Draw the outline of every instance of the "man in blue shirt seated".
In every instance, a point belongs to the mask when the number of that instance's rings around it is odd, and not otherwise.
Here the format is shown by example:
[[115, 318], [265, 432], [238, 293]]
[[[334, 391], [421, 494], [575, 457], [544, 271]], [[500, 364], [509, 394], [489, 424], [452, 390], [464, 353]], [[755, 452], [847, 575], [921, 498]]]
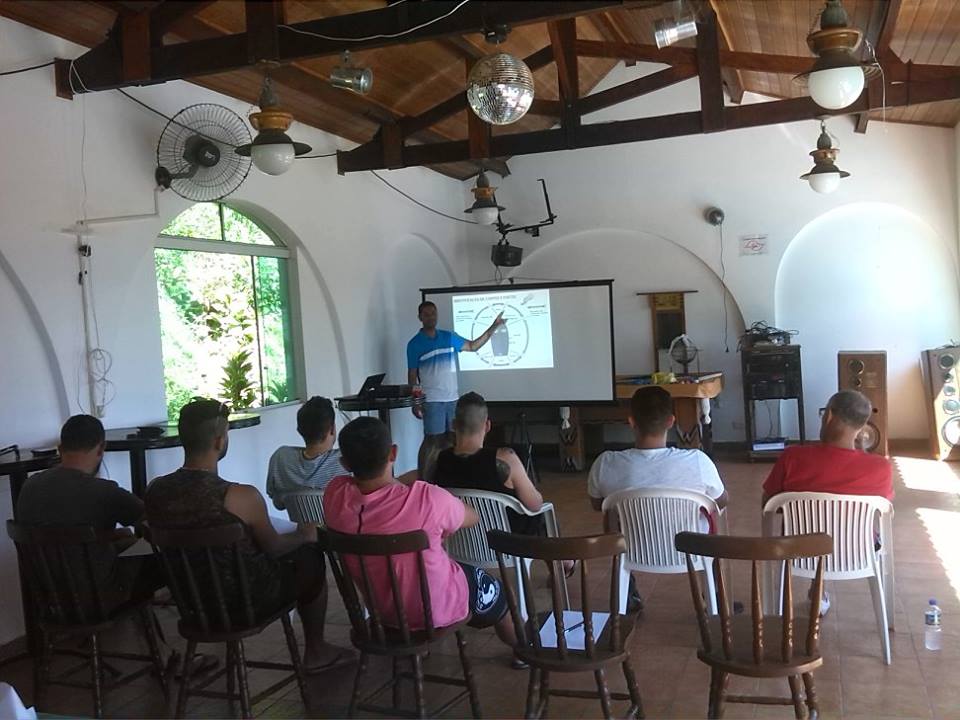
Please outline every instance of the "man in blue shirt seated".
[[284, 495], [294, 492], [312, 489], [322, 490], [337, 475], [348, 474], [340, 462], [340, 451], [332, 446], [336, 438], [335, 415], [332, 402], [328, 398], [314, 396], [303, 404], [297, 414], [297, 431], [303, 439], [305, 447], [281, 446], [271, 456], [268, 467], [266, 490], [275, 507], [280, 510], [285, 510]]
[[423, 328], [407, 343], [408, 381], [411, 385], [420, 383], [425, 397], [424, 406], [412, 409], [415, 415], [424, 419], [424, 435], [434, 435], [452, 432], [456, 405], [459, 395], [457, 376], [457, 354], [462, 351], [476, 351], [488, 342], [497, 328], [505, 324], [501, 313], [497, 315], [490, 327], [474, 340], [467, 340], [454, 332], [437, 328], [437, 307], [432, 301], [423, 301], [418, 308], [418, 315]]

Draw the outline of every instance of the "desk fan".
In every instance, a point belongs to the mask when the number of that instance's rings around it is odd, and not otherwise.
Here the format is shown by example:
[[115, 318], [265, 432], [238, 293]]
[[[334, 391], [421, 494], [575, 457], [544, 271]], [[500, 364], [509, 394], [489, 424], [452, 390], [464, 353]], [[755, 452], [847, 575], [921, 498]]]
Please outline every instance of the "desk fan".
[[668, 351], [672, 362], [676, 362], [683, 367], [683, 375], [689, 375], [689, 366], [698, 356], [699, 351], [690, 338], [685, 334], [681, 334], [675, 338], [671, 343]]
[[251, 143], [251, 135], [244, 120], [230, 109], [217, 104], [203, 103], [189, 106], [177, 113], [165, 126], [158, 141], [155, 179], [162, 188], [171, 189], [183, 198], [197, 202], [207, 202], [217, 200], [234, 192], [245, 179], [250, 169], [251, 159], [235, 152], [236, 146]]

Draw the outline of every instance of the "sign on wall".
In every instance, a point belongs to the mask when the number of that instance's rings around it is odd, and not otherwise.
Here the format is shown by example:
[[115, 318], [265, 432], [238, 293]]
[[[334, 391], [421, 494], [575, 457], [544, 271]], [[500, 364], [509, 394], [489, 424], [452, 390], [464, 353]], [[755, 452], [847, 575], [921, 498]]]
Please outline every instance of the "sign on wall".
[[767, 254], [768, 250], [767, 239], [767, 235], [763, 234], [741, 236], [739, 245], [740, 249], [740, 256], [749, 255], [758, 255]]

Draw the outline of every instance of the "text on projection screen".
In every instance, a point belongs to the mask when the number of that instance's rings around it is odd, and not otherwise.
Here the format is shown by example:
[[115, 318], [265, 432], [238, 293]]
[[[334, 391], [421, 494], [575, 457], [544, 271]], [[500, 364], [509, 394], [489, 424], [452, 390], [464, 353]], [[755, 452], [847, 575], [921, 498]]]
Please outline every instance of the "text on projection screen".
[[541, 369], [554, 367], [553, 343], [549, 289], [520, 289], [513, 291], [457, 295], [452, 296], [453, 326], [457, 334], [468, 339], [479, 337], [502, 311], [505, 324], [497, 328], [488, 342], [475, 353], [462, 353], [459, 358], [460, 370], [464, 372], [482, 370], [509, 369]]

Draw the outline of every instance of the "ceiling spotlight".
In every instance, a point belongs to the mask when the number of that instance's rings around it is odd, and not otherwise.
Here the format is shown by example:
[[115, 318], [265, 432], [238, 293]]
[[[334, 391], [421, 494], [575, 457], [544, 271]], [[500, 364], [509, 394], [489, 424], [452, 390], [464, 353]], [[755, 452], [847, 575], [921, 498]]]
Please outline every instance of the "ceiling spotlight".
[[259, 132], [252, 143], [239, 146], [235, 149], [236, 153], [243, 156], [251, 156], [253, 164], [264, 173], [271, 175], [279, 175], [288, 171], [296, 157], [310, 152], [312, 148], [304, 143], [294, 142], [286, 133], [293, 120], [292, 115], [281, 109], [269, 77], [265, 77], [259, 101], [261, 111], [248, 116], [252, 127]]
[[861, 42], [862, 34], [859, 29], [849, 26], [849, 20], [840, 0], [827, 0], [820, 16], [820, 29], [807, 35], [807, 43], [811, 51], [818, 56], [811, 70], [794, 77], [795, 82], [808, 85], [810, 97], [821, 107], [834, 110], [845, 108], [857, 100], [863, 90], [866, 78], [872, 77], [880, 71], [877, 63], [862, 63], [854, 54]]
[[655, 34], [655, 40], [658, 48], [663, 48], [686, 38], [697, 36], [696, 16], [691, 12], [684, 12], [684, 5], [683, 0], [678, 0], [674, 5], [674, 13], [670, 16], [658, 19], [654, 24]]
[[493, 225], [497, 223], [500, 214], [505, 208], [497, 204], [495, 196], [495, 187], [491, 186], [485, 172], [482, 169], [478, 176], [475, 187], [471, 189], [475, 197], [475, 201], [472, 206], [463, 212], [472, 214], [478, 224], [483, 225]]
[[840, 170], [835, 164], [839, 150], [832, 147], [831, 139], [826, 129], [825, 121], [821, 120], [821, 132], [817, 144], [817, 149], [809, 153], [814, 159], [814, 167], [807, 173], [801, 176], [800, 180], [807, 180], [814, 191], [823, 194], [832, 193], [839, 185], [841, 179], [848, 177], [851, 173]]
[[[468, 76], [466, 94], [471, 109], [478, 117], [489, 124], [504, 125], [516, 122], [526, 114], [534, 100], [534, 80], [531, 69], [520, 59], [503, 51], [487, 56], [475, 63]], [[506, 38], [508, 30], [507, 26], [499, 25], [485, 32], [486, 41], [498, 44]]]
[[371, 69], [358, 67], [352, 64], [349, 51], [344, 51], [341, 60], [341, 64], [334, 67], [330, 75], [330, 83], [335, 87], [348, 90], [363, 95], [369, 93], [372, 88], [373, 80], [373, 73]]

